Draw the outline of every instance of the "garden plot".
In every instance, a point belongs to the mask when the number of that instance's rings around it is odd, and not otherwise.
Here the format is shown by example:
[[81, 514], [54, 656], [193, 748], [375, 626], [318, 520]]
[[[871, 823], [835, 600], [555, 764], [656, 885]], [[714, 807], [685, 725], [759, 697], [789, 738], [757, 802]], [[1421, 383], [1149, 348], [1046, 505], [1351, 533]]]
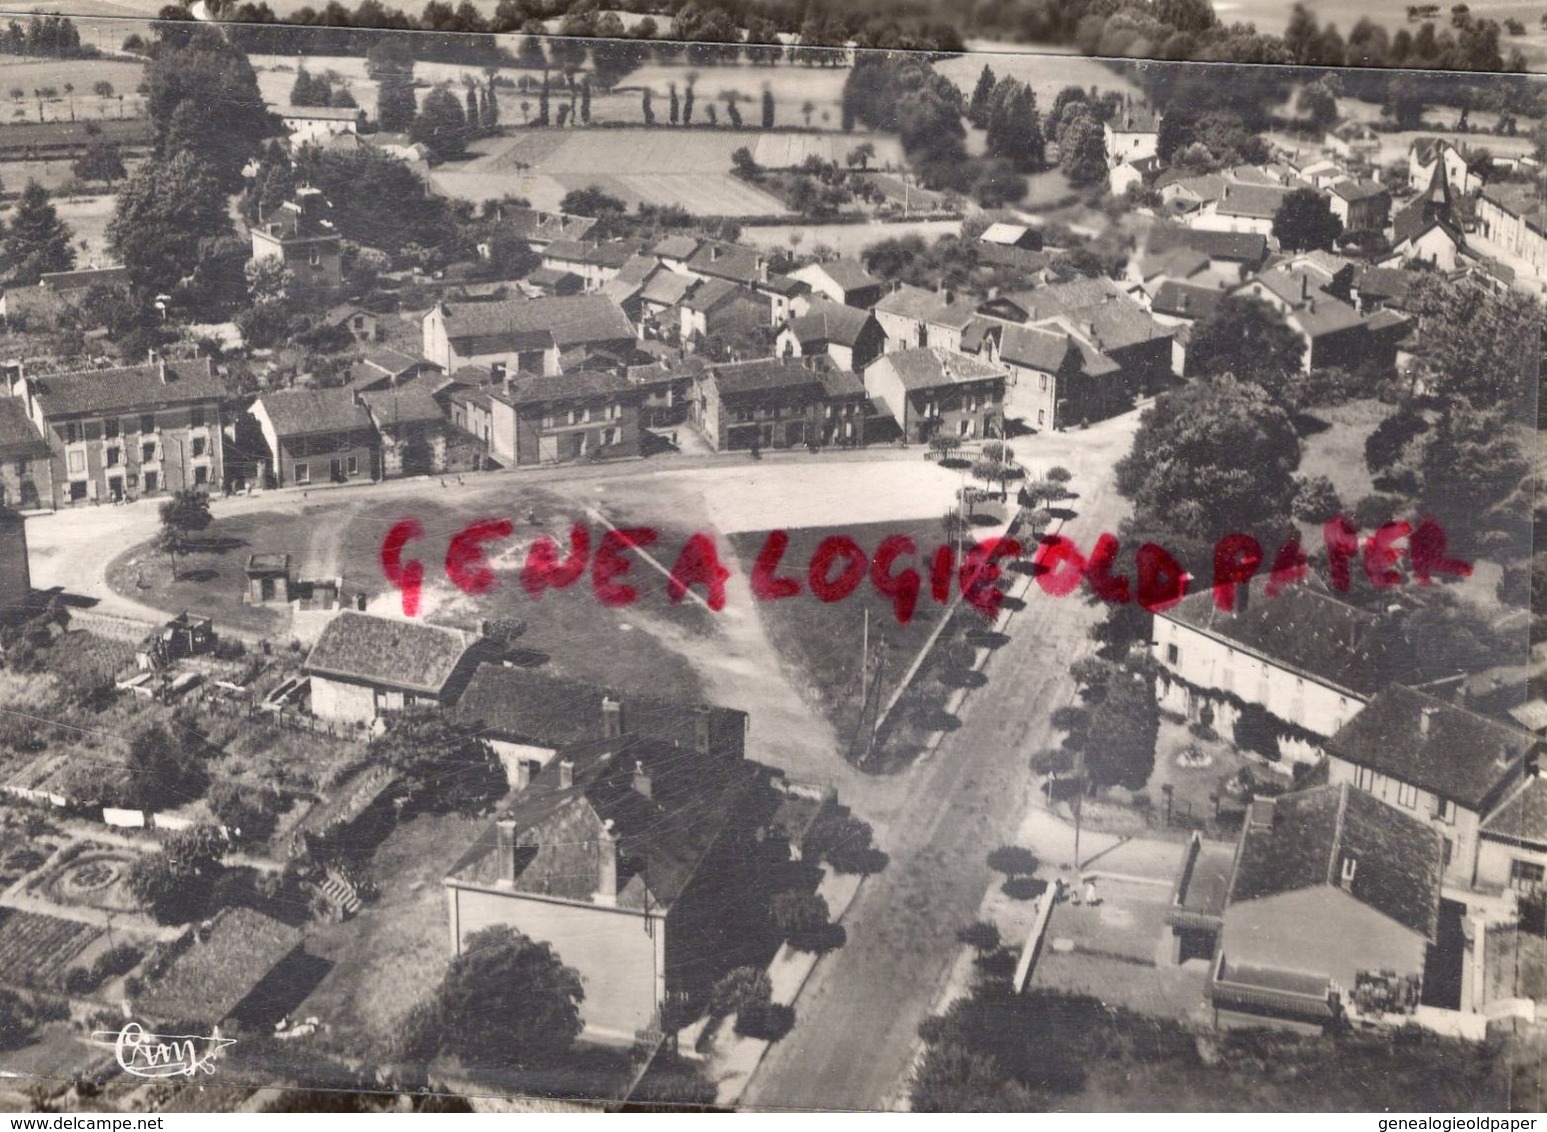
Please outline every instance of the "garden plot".
[[61, 973], [101, 932], [95, 925], [9, 908], [0, 908], [0, 982], [29, 986], [56, 986]]

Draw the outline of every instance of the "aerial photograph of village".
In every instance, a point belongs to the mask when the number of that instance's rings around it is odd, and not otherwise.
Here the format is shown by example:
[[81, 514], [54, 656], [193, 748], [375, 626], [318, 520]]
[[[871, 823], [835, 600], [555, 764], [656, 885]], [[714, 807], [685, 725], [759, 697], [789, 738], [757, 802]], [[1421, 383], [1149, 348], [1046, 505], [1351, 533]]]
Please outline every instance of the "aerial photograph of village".
[[207, 0], [159, 9], [81, 0], [64, 13], [0, 16], [0, 1110], [39, 1113], [718, 1111], [1540, 1111], [1547, 1077], [1547, 551], [1537, 550], [1538, 378], [1547, 325], [1547, 74], [1547, 2], [1374, 6], [1341, 31], [1325, 7], [1173, 0], [1007, 0], [924, 16], [914, 3], [434, 0], [422, 11]]

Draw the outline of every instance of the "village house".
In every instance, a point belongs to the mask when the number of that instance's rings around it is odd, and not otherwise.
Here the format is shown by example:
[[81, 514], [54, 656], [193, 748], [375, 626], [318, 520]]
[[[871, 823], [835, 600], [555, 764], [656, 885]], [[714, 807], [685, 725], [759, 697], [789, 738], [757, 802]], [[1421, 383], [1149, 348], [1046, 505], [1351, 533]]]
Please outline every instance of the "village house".
[[1126, 410], [1132, 405], [1132, 395], [1122, 384], [1122, 367], [1087, 342], [1081, 341], [1058, 325], [993, 325], [987, 330], [979, 354], [986, 362], [1006, 368], [1009, 374], [1005, 400], [1005, 417], [1020, 420], [1027, 428], [1058, 429], [1085, 421], [1100, 420]]
[[1506, 182], [1485, 186], [1475, 206], [1478, 230], [1483, 237], [1500, 246], [1504, 251], [1527, 261], [1539, 274], [1547, 275], [1547, 205], [1543, 204], [1540, 194], [1530, 183]]
[[[498, 228], [526, 241], [533, 250], [541, 254], [555, 240], [583, 240], [597, 223], [596, 219], [557, 212], [550, 212], [529, 208], [507, 208], [499, 206]], [[489, 252], [480, 248], [480, 252], [486, 258]]]
[[358, 392], [354, 395], [365, 410], [380, 439], [380, 470], [382, 479], [444, 473], [449, 465], [447, 422], [443, 409], [423, 382], [414, 381], [386, 389]]
[[687, 264], [699, 250], [699, 241], [694, 237], [679, 234], [664, 237], [651, 248], [650, 252], [662, 266], [673, 272], [681, 274], [691, 274]]
[[811, 301], [804, 314], [790, 320], [779, 333], [776, 340], [776, 353], [782, 357], [798, 357], [824, 353], [842, 370], [861, 372], [885, 350], [886, 336], [875, 316], [867, 311], [825, 299]]
[[207, 358], [170, 361], [159, 358], [143, 365], [26, 377], [18, 367], [13, 373], [11, 392], [21, 403], [51, 451], [49, 475], [58, 503], [109, 501], [195, 488], [218, 489], [223, 483], [222, 387]]
[[768, 325], [768, 303], [748, 287], [717, 278], [708, 278], [694, 286], [678, 305], [680, 323], [678, 332], [681, 343], [692, 343], [705, 336], [734, 331], [758, 329]]
[[55, 497], [49, 448], [28, 416], [23, 401], [13, 396], [0, 396], [0, 511], [8, 509], [29, 510], [54, 506]]
[[774, 358], [710, 365], [697, 379], [691, 418], [713, 449], [721, 451], [805, 446], [819, 435], [821, 410], [827, 390], [817, 370], [832, 363], [822, 355], [799, 358]]
[[1007, 368], [938, 346], [902, 350], [885, 354], [864, 370], [864, 386], [883, 414], [890, 415], [907, 443], [925, 443], [938, 434], [966, 440], [1003, 436], [1005, 391], [1009, 375]]
[[748, 288], [754, 288], [767, 280], [767, 264], [760, 251], [720, 241], [705, 241], [698, 244], [693, 252], [682, 261], [683, 269], [701, 279], [719, 279]]
[[1224, 232], [1190, 228], [1175, 224], [1152, 226], [1146, 238], [1146, 255], [1162, 254], [1173, 248], [1181, 247], [1200, 253], [1208, 258], [1208, 266], [1215, 278], [1232, 283], [1240, 281], [1250, 274], [1262, 270], [1269, 253], [1268, 237], [1264, 234], [1247, 232]]
[[859, 447], [871, 440], [877, 425], [876, 413], [862, 379], [853, 371], [834, 364], [817, 367], [817, 374], [824, 387], [824, 400], [817, 425], [816, 441], [824, 446]]
[[1206, 204], [1186, 219], [1188, 225], [1197, 229], [1241, 233], [1253, 233], [1267, 237], [1271, 235], [1274, 218], [1292, 189], [1280, 185], [1226, 182], [1217, 200]]
[[1164, 167], [1157, 155], [1131, 160], [1124, 160], [1113, 166], [1109, 173], [1109, 187], [1113, 196], [1124, 197], [1131, 189], [1144, 187], [1157, 177]]
[[1473, 887], [1485, 893], [1512, 891], [1521, 896], [1539, 897], [1547, 885], [1547, 782], [1541, 775], [1539, 762], [1533, 756], [1521, 779], [1505, 793], [1502, 799], [1481, 825], [1476, 878]]
[[1331, 784], [1252, 802], [1239, 842], [1206, 993], [1220, 1029], [1272, 1027], [1317, 1034], [1351, 1016], [1385, 1022], [1417, 1012], [1430, 946], [1438, 941], [1441, 895], [1441, 845], [1426, 825], [1382, 805], [1347, 784]]
[[264, 392], [250, 409], [268, 446], [268, 475], [258, 477], [277, 487], [300, 486], [316, 483], [376, 479], [378, 474], [378, 435], [369, 415], [347, 389], [297, 389]]
[[821, 263], [814, 263], [791, 272], [790, 277], [808, 285], [812, 292], [840, 304], [867, 310], [880, 300], [887, 287], [886, 283], [868, 274], [861, 263], [851, 260], [840, 259]]
[[1387, 310], [1399, 313], [1412, 313], [1409, 304], [1411, 290], [1420, 273], [1398, 267], [1363, 267], [1356, 271], [1351, 287], [1351, 298], [1362, 315], [1373, 315], [1376, 311]]
[[873, 313], [886, 335], [886, 351], [932, 347], [958, 351], [962, 348], [963, 333], [975, 317], [974, 303], [950, 290], [939, 292], [902, 284], [881, 298], [873, 308]]
[[474, 931], [503, 924], [552, 947], [560, 961], [580, 972], [586, 991], [581, 1013], [588, 1040], [626, 1042], [663, 1027], [662, 1012], [669, 1002], [699, 998], [721, 973], [738, 925], [751, 915], [760, 885], [754, 882], [759, 834], [766, 824], [769, 772], [697, 733], [689, 744], [633, 733], [627, 701], [610, 727], [617, 733], [565, 747], [523, 788], [445, 877], [450, 947], [460, 955]]
[[627, 733], [692, 749], [702, 746], [736, 760], [744, 757], [748, 715], [734, 709], [646, 696], [623, 696], [586, 684], [545, 674], [532, 668], [486, 663], [479, 666], [451, 712], [458, 721], [474, 726], [500, 757], [513, 790], [525, 790], [535, 772], [548, 765], [560, 749]]
[[290, 145], [295, 149], [308, 144], [318, 144], [330, 138], [344, 134], [357, 134], [359, 121], [363, 112], [357, 108], [303, 106], [290, 106], [277, 111], [290, 135]]
[[506, 384], [489, 388], [492, 455], [504, 465], [525, 466], [585, 458], [595, 459], [637, 457], [640, 453], [640, 408], [644, 395], [625, 377], [617, 373], [576, 371], [557, 375], [514, 374]]
[[1108, 167], [1115, 166], [1124, 162], [1157, 156], [1161, 115], [1144, 103], [1136, 104], [1129, 97], [1116, 114], [1102, 125]]
[[1329, 783], [1351, 785], [1434, 829], [1444, 841], [1444, 881], [1460, 889], [1470, 889], [1478, 879], [1480, 829], [1483, 819], [1494, 810], [1511, 786], [1520, 780], [1540, 741], [1536, 735], [1414, 688], [1392, 684], [1373, 697], [1363, 711], [1326, 742]]
[[1150, 301], [1149, 314], [1159, 325], [1177, 328], [1172, 340], [1172, 372], [1181, 377], [1191, 376], [1187, 363], [1187, 350], [1191, 340], [1192, 328], [1196, 322], [1213, 315], [1225, 293], [1214, 287], [1199, 286], [1187, 281], [1166, 279], [1159, 285]]
[[635, 329], [617, 303], [598, 295], [437, 304], [423, 316], [423, 354], [449, 373], [468, 365], [490, 366], [497, 374], [522, 370], [533, 373], [559, 373], [562, 354], [600, 350], [631, 351], [637, 338]]
[[355, 393], [379, 390], [401, 385], [420, 377], [444, 372], [440, 366], [422, 357], [416, 357], [391, 347], [372, 345], [362, 351], [360, 358], [350, 366], [348, 388]]
[[1325, 133], [1323, 140], [1324, 146], [1344, 160], [1373, 160], [1379, 152], [1381, 143], [1380, 135], [1366, 123], [1355, 121], [1344, 121]]
[[293, 288], [304, 298], [325, 294], [342, 285], [342, 239], [327, 215], [331, 208], [319, 189], [309, 187], [298, 188], [294, 200], [285, 202], [275, 215], [251, 228], [252, 256], [253, 261], [277, 261], [294, 276]]
[[454, 702], [474, 673], [481, 655], [480, 639], [464, 632], [423, 622], [343, 610], [328, 623], [305, 659], [301, 671], [309, 680], [311, 713], [319, 719], [367, 727], [388, 713], [418, 707], [441, 707]]
[[[585, 280], [579, 275], [569, 271], [546, 267], [538, 267], [519, 282], [520, 290], [531, 298], [582, 294], [586, 289]], [[606, 288], [602, 288], [611, 297], [624, 306], [624, 300]]]
[[680, 308], [687, 296], [699, 283], [694, 276], [669, 270], [662, 270], [651, 276], [642, 286], [638, 295], [641, 333], [644, 337], [659, 340], [663, 337], [677, 338], [680, 334], [681, 317]]
[[1370, 364], [1382, 355], [1394, 363], [1394, 351], [1379, 349], [1370, 336], [1368, 322], [1352, 305], [1323, 289], [1330, 277], [1305, 267], [1282, 266], [1265, 271], [1232, 291], [1233, 295], [1255, 298], [1268, 304], [1285, 317], [1286, 324], [1298, 334], [1304, 344], [1303, 368], [1307, 370], [1319, 368]]
[[1481, 155], [1467, 148], [1459, 147], [1447, 139], [1430, 137], [1415, 140], [1409, 147], [1408, 170], [1409, 185], [1413, 188], [1430, 185], [1435, 178], [1437, 165], [1443, 166], [1443, 178], [1465, 196], [1479, 192], [1483, 186]]
[[766, 280], [755, 285], [754, 291], [766, 299], [768, 304], [769, 326], [780, 327], [789, 319], [804, 313], [812, 300], [812, 289], [807, 283], [787, 275], [770, 274]]
[[1154, 614], [1152, 650], [1161, 670], [1156, 682], [1160, 706], [1196, 722], [1208, 718], [1216, 732], [1233, 744], [1249, 737], [1236, 728], [1247, 705], [1268, 715], [1273, 755], [1289, 762], [1316, 763], [1326, 741], [1353, 718], [1384, 684], [1391, 667], [1383, 649], [1371, 640], [1376, 617], [1336, 599], [1313, 580], [1289, 586], [1273, 598], [1266, 595], [1267, 580], [1260, 577], [1247, 586], [1236, 587], [1231, 611], [1219, 610], [1210, 587], [1191, 594], [1171, 608]]
[[348, 332], [351, 337], [361, 344], [374, 344], [380, 342], [382, 336], [379, 316], [359, 306], [345, 304], [331, 308], [322, 319], [323, 325], [330, 328], [340, 328]]
[[589, 293], [600, 290], [604, 284], [618, 276], [624, 265], [636, 255], [637, 247], [625, 241], [611, 241], [596, 243], [586, 243], [575, 240], [554, 240], [542, 252], [542, 268], [561, 274], [568, 273], [578, 276], [583, 281], [583, 290]]
[[1348, 178], [1333, 183], [1327, 191], [1327, 198], [1333, 214], [1342, 222], [1345, 230], [1350, 232], [1384, 230], [1388, 223], [1392, 201], [1389, 189], [1379, 181]]
[[473, 436], [482, 444], [485, 451], [492, 453], [493, 437], [492, 401], [490, 386], [494, 383], [491, 371], [484, 367], [464, 367], [451, 377], [458, 383], [447, 396], [447, 415], [452, 425]]

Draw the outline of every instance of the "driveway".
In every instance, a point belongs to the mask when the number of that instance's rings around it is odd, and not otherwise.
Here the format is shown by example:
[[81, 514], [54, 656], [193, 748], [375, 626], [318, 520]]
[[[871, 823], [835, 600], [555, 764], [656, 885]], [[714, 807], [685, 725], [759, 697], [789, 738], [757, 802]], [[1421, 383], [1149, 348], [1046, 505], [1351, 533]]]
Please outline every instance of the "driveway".
[[[1014, 614], [1005, 630], [1009, 639], [986, 665], [987, 686], [972, 693], [961, 712], [962, 724], [933, 754], [901, 776], [902, 790], [886, 818], [881, 847], [891, 856], [886, 870], [869, 880], [845, 918], [848, 943], [822, 961], [797, 1003], [795, 1029], [771, 1050], [741, 1098], [743, 1108], [877, 1110], [896, 1104], [913, 1057], [918, 1024], [928, 1015], [960, 950], [955, 931], [976, 918], [984, 893], [994, 879], [984, 861], [990, 848], [1015, 839], [1023, 810], [1031, 800], [1028, 756], [1053, 741], [1048, 715], [1075, 695], [1068, 664], [1094, 649], [1086, 633], [1103, 612], [1075, 597], [1054, 600], [1033, 587], [1024, 609]], [[1078, 513], [1065, 530], [1086, 547], [1103, 531], [1113, 530], [1129, 507], [1112, 488], [1111, 467], [1128, 449], [1137, 418], [1133, 415], [1080, 432], [1023, 438], [1015, 443], [1018, 457], [1040, 475], [1055, 462], [1073, 470]], [[856, 795], [843, 799], [868, 819], [866, 790], [858, 785]], [[897, 787], [880, 779], [877, 793], [884, 796]]]

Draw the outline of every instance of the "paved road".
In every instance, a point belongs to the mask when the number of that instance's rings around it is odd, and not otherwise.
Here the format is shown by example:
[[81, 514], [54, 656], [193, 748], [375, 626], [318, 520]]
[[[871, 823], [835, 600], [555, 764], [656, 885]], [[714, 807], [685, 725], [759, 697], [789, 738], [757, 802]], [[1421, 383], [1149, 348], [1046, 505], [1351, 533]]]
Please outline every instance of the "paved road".
[[[822, 962], [798, 1001], [796, 1028], [770, 1051], [741, 1098], [743, 1108], [873, 1110], [897, 1107], [914, 1052], [918, 1023], [927, 1015], [959, 950], [954, 931], [975, 918], [983, 894], [994, 879], [984, 863], [987, 851], [1013, 838], [1028, 796], [1027, 758], [1052, 740], [1046, 717], [1075, 694], [1067, 672], [1070, 661], [1092, 649], [1086, 633], [1102, 612], [1075, 598], [1052, 599], [1035, 588], [1005, 629], [1010, 639], [989, 661], [987, 686], [973, 693], [961, 711], [963, 723], [928, 760], [911, 769], [905, 797], [882, 846], [892, 858], [885, 871], [869, 880], [844, 920], [849, 942]], [[1062, 462], [1075, 471], [1079, 513], [1065, 532], [1087, 548], [1102, 530], [1113, 530], [1128, 507], [1111, 486], [1111, 466], [1128, 448], [1135, 419], [1132, 415], [1107, 427], [1046, 440], [1070, 445]]]

